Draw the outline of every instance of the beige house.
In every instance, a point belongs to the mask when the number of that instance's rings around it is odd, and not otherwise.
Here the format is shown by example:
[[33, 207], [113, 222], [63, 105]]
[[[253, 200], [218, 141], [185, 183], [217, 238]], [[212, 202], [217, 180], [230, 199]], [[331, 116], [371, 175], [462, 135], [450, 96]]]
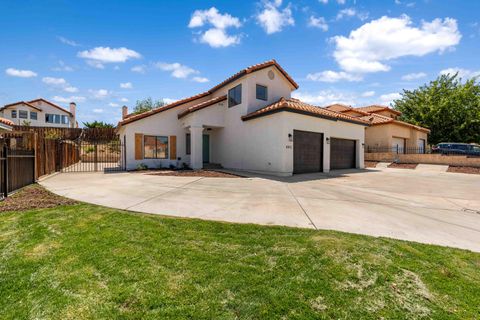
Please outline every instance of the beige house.
[[356, 108], [349, 106], [338, 104], [325, 107], [330, 110], [342, 113], [350, 116], [359, 118], [369, 122], [370, 126], [366, 128], [365, 139], [366, 146], [372, 148], [392, 148], [392, 150], [403, 153], [408, 149], [414, 149], [421, 153], [425, 150], [428, 142], [427, 137], [431, 130], [399, 120], [397, 119], [402, 113], [386, 106], [374, 105], [364, 107]]
[[15, 125], [22, 125], [28, 123], [32, 126], [39, 127], [73, 128], [77, 127], [76, 114], [76, 105], [74, 102], [70, 103], [69, 110], [67, 110], [56, 104], [42, 98], [38, 98], [30, 101], [21, 101], [5, 105], [4, 107], [0, 108], [0, 116], [10, 120]]

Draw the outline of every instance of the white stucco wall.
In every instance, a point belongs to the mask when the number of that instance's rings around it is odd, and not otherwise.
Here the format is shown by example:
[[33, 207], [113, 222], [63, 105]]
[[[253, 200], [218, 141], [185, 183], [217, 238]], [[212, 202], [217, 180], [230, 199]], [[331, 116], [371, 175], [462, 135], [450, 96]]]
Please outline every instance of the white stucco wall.
[[[12, 121], [17, 125], [22, 125], [24, 121], [29, 121], [31, 126], [48, 127], [53, 127], [64, 128], [75, 127], [75, 119], [68, 113], [41, 101], [31, 103], [31, 104], [40, 108], [43, 111], [39, 111], [27, 105], [22, 104], [11, 106], [3, 110], [0, 115], [1, 116]], [[64, 115], [68, 116], [69, 120], [69, 124], [65, 124], [47, 123], [45, 120], [45, 114], [57, 114], [61, 116]], [[28, 112], [28, 119], [19, 119], [19, 112], [20, 110]], [[37, 120], [30, 119], [30, 112], [37, 112]], [[11, 118], [12, 110], [17, 110], [17, 118]]]

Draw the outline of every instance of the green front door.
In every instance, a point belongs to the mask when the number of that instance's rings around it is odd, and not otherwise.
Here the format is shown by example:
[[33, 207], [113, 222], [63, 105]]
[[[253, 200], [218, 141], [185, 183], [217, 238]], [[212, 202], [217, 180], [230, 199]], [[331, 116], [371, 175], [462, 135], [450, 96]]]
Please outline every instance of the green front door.
[[210, 148], [209, 135], [203, 135], [203, 163], [209, 163], [210, 161], [209, 157], [210, 155]]

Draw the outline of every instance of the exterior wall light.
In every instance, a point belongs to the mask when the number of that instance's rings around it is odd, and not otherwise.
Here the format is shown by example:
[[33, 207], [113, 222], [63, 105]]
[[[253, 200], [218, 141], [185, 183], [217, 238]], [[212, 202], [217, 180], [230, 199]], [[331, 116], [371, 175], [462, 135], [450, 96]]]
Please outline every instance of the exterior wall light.
[[292, 142], [293, 140], [293, 135], [290, 133], [289, 132], [288, 137], [289, 141]]
[[326, 143], [329, 144], [330, 144], [330, 138], [328, 137], [326, 137]]

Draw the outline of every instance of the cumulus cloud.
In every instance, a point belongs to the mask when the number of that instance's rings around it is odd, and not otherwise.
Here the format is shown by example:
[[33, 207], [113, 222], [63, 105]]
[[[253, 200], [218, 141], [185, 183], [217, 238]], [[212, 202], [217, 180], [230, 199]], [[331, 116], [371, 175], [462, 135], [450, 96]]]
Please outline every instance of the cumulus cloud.
[[385, 105], [391, 105], [394, 99], [395, 100], [401, 98], [401, 97], [400, 93], [387, 93], [389, 94], [384, 94], [380, 96], [380, 104]]
[[356, 17], [363, 21], [367, 19], [368, 19], [368, 13], [366, 12], [360, 12], [358, 11], [354, 8], [346, 8], [339, 11], [336, 17], [336, 20], [339, 20], [350, 17]]
[[177, 78], [186, 78], [193, 74], [197, 74], [200, 72], [187, 66], [183, 65], [179, 63], [171, 63], [157, 62], [159, 63], [155, 63], [155, 67], [156, 67], [164, 71], [168, 71], [171, 72], [171, 76]]
[[146, 72], [146, 66], [144, 65], [137, 65], [139, 66], [135, 66], [131, 68], [131, 71], [134, 72], [142, 74], [145, 74]]
[[231, 35], [227, 33], [227, 28], [239, 28], [243, 25], [238, 18], [226, 13], [223, 14], [219, 12], [217, 8], [213, 7], [207, 10], [196, 10], [192, 15], [188, 27], [191, 28], [200, 28], [208, 26], [208, 30], [200, 32], [199, 41], [207, 44], [215, 48], [231, 46], [240, 42], [240, 35]]
[[201, 77], [195, 76], [197, 77], [193, 77], [192, 80], [192, 81], [200, 83], [204, 83], [209, 82], [209, 79], [205, 77]]
[[362, 93], [361, 96], [364, 97], [371, 97], [375, 95], [375, 91], [366, 91]]
[[422, 22], [421, 27], [414, 27], [410, 17], [404, 15], [398, 18], [383, 17], [365, 24], [355, 30], [351, 31], [348, 37], [338, 36], [332, 38], [336, 46], [333, 56], [342, 69], [348, 72], [361, 73], [385, 71], [391, 70], [386, 62], [405, 56], [423, 56], [430, 53], [437, 52], [441, 53], [452, 48], [459, 43], [461, 36], [455, 19], [447, 18], [443, 20], [435, 19], [430, 22]]
[[78, 88], [71, 86], [64, 78], [46, 77], [42, 77], [42, 82], [53, 88], [57, 88], [69, 93], [74, 93], [78, 92]]
[[119, 104], [112, 102], [110, 102], [109, 105], [111, 107], [119, 107]]
[[127, 102], [130, 100], [127, 98], [123, 97], [119, 99], [119, 101], [123, 102]]
[[55, 96], [51, 98], [54, 101], [60, 103], [81, 102], [87, 101], [86, 100], [86, 98], [82, 96], [73, 96], [67, 97], [59, 96]]
[[314, 105], [320, 106], [324, 106], [336, 103], [346, 104], [348, 105], [352, 105], [356, 102], [356, 97], [352, 94], [336, 91], [328, 90], [324, 90], [317, 93], [310, 93], [298, 92], [296, 91], [292, 93], [292, 97], [299, 99], [304, 102]]
[[444, 75], [448, 74], [453, 76], [454, 75], [458, 73], [458, 77], [464, 79], [468, 79], [476, 77], [480, 77], [480, 70], [475, 71], [462, 68], [455, 67], [453, 68], [448, 68], [440, 71], [439, 75]]
[[133, 87], [132, 83], [130, 82], [126, 82], [124, 83], [120, 83], [120, 88], [125, 89], [132, 89]]
[[93, 109], [93, 112], [99, 114], [99, 113], [103, 113], [104, 111], [104, 110], [100, 108], [95, 108], [97, 109]]
[[104, 89], [97, 89], [99, 90], [90, 89], [89, 91], [93, 98], [96, 99], [100, 100], [104, 99], [110, 95], [110, 93], [108, 90]]
[[37, 75], [38, 74], [33, 71], [29, 70], [21, 70], [13, 68], [9, 68], [5, 70], [5, 73], [10, 76], [16, 77], [27, 78], [36, 77]]
[[92, 66], [100, 69], [104, 68], [104, 63], [122, 63], [128, 60], [133, 59], [137, 59], [141, 58], [140, 53], [130, 49], [123, 47], [119, 48], [101, 47], [97, 47], [92, 49], [78, 52], [77, 56], [84, 59], [87, 59], [87, 63]]
[[327, 82], [331, 83], [341, 81], [343, 80], [352, 82], [353, 81], [361, 81], [362, 77], [358, 75], [356, 75], [341, 71], [339, 72], [328, 70], [324, 71], [310, 74], [306, 75], [308, 80], [323, 82]]
[[284, 27], [293, 26], [295, 23], [290, 6], [290, 4], [286, 7], [282, 9], [280, 8], [282, 4], [282, 0], [276, 0], [272, 1], [265, 1], [263, 6], [263, 10], [256, 16], [257, 21], [262, 27], [267, 34], [271, 34], [282, 31]]
[[328, 25], [325, 18], [324, 17], [320, 17], [310, 16], [308, 23], [308, 26], [318, 28], [325, 32], [328, 31], [329, 26]]
[[411, 81], [423, 78], [427, 76], [427, 74], [423, 72], [418, 72], [420, 73], [410, 73], [403, 76], [402, 77], [401, 79], [407, 81]]

